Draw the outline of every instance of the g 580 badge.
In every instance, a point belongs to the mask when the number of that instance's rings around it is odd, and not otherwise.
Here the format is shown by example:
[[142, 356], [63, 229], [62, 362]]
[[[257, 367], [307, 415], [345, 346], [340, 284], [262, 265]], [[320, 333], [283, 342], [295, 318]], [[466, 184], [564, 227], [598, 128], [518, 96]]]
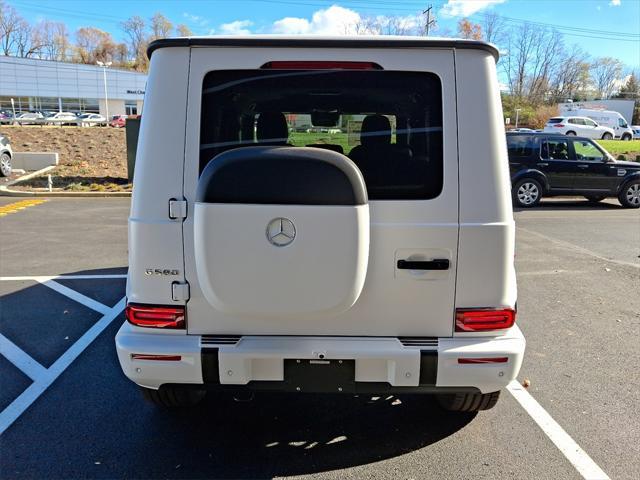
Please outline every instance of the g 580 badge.
[[146, 269], [145, 270], [145, 275], [150, 276], [154, 275], [157, 276], [175, 276], [179, 275], [179, 270], [173, 269], [168, 269], [148, 268]]

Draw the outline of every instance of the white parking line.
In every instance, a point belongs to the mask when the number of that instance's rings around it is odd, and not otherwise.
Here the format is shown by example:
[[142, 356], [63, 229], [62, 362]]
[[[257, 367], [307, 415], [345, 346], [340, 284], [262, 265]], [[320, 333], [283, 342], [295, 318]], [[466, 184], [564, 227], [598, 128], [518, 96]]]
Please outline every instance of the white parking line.
[[40, 377], [46, 372], [46, 368], [44, 367], [25, 352], [17, 346], [6, 337], [0, 333], [0, 354], [7, 358], [10, 362], [33, 380], [35, 380]]
[[73, 280], [98, 279], [123, 279], [127, 278], [127, 274], [106, 274], [104, 275], [65, 275], [43, 276], [6, 276], [0, 277], [0, 281], [17, 281], [32, 280], [40, 282], [44, 282], [50, 280], [66, 279]]
[[506, 387], [513, 396], [524, 409], [582, 476], [584, 479], [595, 480], [599, 480], [610, 479], [607, 475], [589, 456], [564, 430], [550, 415], [518, 382], [514, 380]]
[[110, 324], [122, 311], [125, 307], [126, 297], [124, 297], [112, 308], [108, 309], [108, 312], [96, 323], [78, 340], [52, 365], [41, 374], [38, 374], [31, 385], [8, 406], [0, 413], [0, 435], [6, 431], [13, 422], [21, 416], [24, 412], [60, 375]]
[[42, 284], [75, 301], [104, 315], [110, 312], [111, 308], [84, 295], [63, 285], [52, 280], [48, 280], [42, 283]]

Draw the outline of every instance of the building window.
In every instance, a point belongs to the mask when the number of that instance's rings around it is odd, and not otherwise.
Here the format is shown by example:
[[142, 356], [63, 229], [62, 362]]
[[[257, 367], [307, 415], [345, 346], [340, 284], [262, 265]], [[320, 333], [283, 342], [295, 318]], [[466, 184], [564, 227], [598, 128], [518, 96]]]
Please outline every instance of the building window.
[[125, 114], [128, 115], [136, 115], [138, 114], [137, 109], [137, 103], [134, 101], [126, 101], [125, 104]]

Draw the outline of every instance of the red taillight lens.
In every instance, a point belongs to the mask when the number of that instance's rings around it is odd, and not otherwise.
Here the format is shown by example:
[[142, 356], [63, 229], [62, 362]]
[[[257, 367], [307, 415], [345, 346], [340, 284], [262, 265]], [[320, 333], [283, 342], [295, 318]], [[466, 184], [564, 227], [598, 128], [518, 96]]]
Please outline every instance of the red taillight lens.
[[144, 354], [140, 354], [132, 353], [131, 356], [132, 360], [137, 360], [160, 361], [181, 361], [181, 355], [162, 355]]
[[492, 330], [505, 329], [512, 327], [515, 322], [516, 314], [513, 309], [487, 310], [469, 309], [458, 309], [456, 312], [456, 332], [472, 332]]
[[372, 62], [338, 61], [272, 61], [264, 64], [261, 68], [266, 69], [302, 70], [325, 70], [334, 69], [357, 70], [382, 70], [381, 66]]
[[562, 124], [554, 124], [553, 126], [557, 128], [562, 128], [566, 125]]
[[128, 304], [125, 310], [126, 317], [129, 322], [137, 326], [146, 327], [181, 329], [185, 328], [185, 308], [182, 306], [171, 307], [165, 306], [156, 306], [133, 304]]
[[474, 358], [458, 358], [458, 364], [482, 364], [503, 363], [508, 363], [508, 357], [486, 357], [478, 358], [472, 357]]

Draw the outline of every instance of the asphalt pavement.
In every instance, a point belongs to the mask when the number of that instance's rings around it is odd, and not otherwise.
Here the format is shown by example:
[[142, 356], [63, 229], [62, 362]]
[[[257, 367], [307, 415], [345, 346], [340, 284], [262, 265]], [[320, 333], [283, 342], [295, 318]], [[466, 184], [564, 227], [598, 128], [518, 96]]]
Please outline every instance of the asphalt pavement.
[[[124, 377], [117, 362], [113, 339], [121, 323], [127, 258], [126, 231], [129, 199], [52, 199], [0, 216], [0, 348], [0, 478], [256, 478], [295, 477], [333, 479], [391, 478], [395, 479], [450, 478], [583, 478], [554, 442], [509, 391], [504, 390], [496, 408], [476, 414], [454, 414], [441, 411], [429, 397], [364, 397], [261, 394], [250, 402], [237, 402], [228, 397], [212, 396], [190, 411], [169, 412], [145, 403], [134, 385]], [[599, 468], [612, 478], [636, 479], [640, 472], [640, 386], [637, 348], [640, 320], [640, 212], [622, 209], [613, 201], [594, 206], [582, 201], [546, 201], [536, 209], [516, 212], [519, 303], [518, 321], [527, 338], [527, 350], [519, 381], [531, 381], [527, 391]], [[0, 208], [18, 200], [0, 198]]]

